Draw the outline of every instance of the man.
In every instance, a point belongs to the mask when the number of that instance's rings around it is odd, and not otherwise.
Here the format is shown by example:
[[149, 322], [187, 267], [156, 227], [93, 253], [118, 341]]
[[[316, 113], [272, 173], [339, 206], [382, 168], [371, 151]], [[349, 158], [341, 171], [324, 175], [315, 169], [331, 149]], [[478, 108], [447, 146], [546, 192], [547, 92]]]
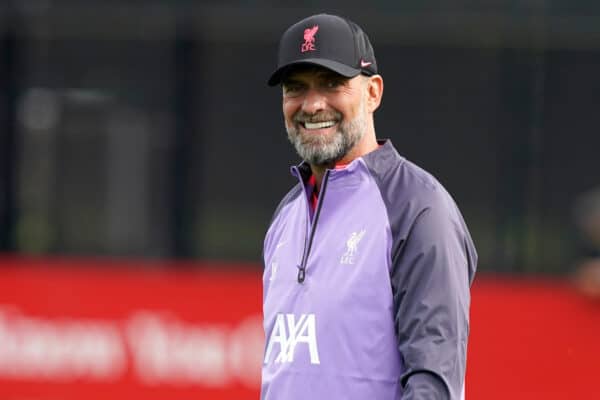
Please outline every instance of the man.
[[275, 212], [264, 242], [263, 310], [266, 339], [262, 377], [261, 400], [324, 399], [362, 400], [409, 399], [460, 399], [464, 397], [464, 380], [469, 322], [470, 287], [475, 271], [477, 256], [470, 235], [454, 202], [441, 185], [429, 174], [400, 156], [389, 140], [376, 140], [373, 115], [382, 100], [383, 84], [369, 39], [359, 26], [339, 16], [321, 14], [306, 18], [290, 27], [281, 38], [277, 68], [268, 81], [271, 86], [282, 85], [283, 113], [288, 136], [304, 162], [291, 170], [300, 181], [283, 199]]

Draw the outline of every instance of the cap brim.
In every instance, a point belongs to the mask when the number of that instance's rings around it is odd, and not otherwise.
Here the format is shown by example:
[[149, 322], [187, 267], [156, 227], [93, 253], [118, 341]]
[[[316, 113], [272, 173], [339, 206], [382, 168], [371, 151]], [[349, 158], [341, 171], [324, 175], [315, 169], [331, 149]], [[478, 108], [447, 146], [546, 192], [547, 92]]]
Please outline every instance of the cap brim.
[[341, 63], [331, 60], [314, 58], [314, 59], [309, 58], [293, 61], [285, 64], [274, 71], [268, 81], [268, 86], [275, 86], [281, 83], [281, 79], [286, 71], [295, 66], [302, 65], [315, 65], [324, 67], [333, 71], [343, 76], [350, 78], [358, 75], [362, 70], [358, 68], [353, 68]]

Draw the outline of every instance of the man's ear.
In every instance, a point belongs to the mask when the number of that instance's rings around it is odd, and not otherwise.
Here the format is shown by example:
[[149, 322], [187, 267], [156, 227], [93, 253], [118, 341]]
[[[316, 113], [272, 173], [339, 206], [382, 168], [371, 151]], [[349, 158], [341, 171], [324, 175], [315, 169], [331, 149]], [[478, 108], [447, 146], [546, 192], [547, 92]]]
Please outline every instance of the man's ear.
[[379, 106], [381, 102], [382, 98], [384, 85], [383, 84], [383, 78], [379, 75], [375, 75], [367, 77], [368, 80], [366, 84], [367, 86], [367, 108], [369, 112], [373, 113]]

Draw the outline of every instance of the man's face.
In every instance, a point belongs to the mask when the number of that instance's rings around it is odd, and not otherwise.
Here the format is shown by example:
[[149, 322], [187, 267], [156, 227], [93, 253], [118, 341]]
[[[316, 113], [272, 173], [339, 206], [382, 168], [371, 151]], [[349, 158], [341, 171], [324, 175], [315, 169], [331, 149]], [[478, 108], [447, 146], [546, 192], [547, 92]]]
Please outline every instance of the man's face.
[[310, 164], [317, 165], [326, 165], [341, 159], [359, 142], [367, 128], [367, 113], [365, 105], [365, 77], [359, 76], [349, 79], [327, 69], [316, 67], [292, 71], [283, 81], [283, 111], [288, 138], [294, 145], [299, 155]]

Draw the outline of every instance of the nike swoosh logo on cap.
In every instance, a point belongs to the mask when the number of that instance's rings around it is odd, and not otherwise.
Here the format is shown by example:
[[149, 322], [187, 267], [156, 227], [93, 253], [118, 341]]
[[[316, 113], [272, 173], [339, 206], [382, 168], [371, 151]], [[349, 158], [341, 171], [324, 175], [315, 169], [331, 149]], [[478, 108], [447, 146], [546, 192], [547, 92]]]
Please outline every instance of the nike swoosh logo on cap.
[[362, 60], [360, 62], [361, 68], [364, 68], [369, 66], [373, 63], [371, 62], [369, 62]]

